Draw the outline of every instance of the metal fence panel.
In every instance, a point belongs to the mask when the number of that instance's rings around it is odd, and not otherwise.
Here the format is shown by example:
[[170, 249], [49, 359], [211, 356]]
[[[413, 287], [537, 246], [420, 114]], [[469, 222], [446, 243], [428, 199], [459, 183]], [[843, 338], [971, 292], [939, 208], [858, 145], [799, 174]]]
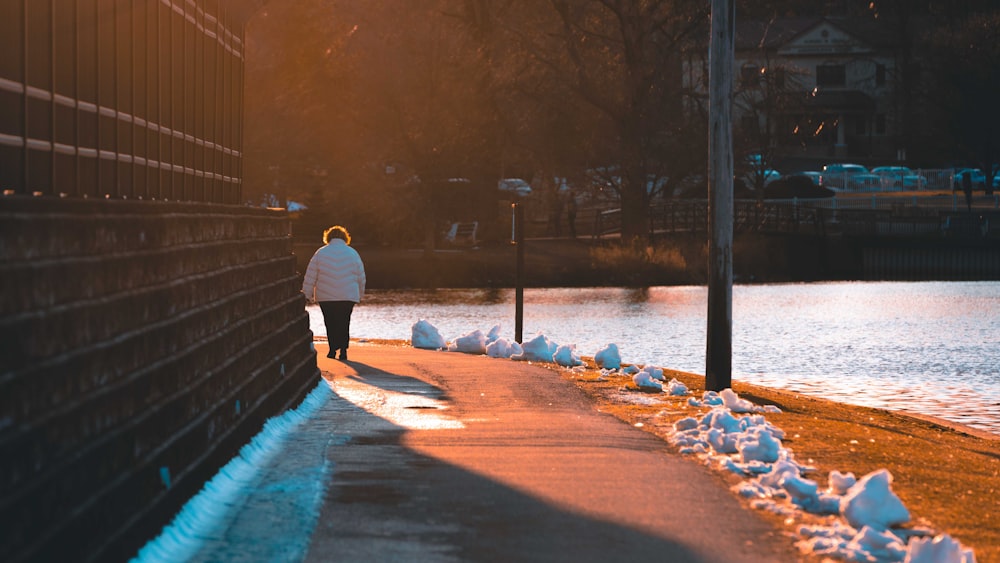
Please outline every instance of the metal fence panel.
[[0, 24], [0, 48], [5, 54], [0, 69], [0, 187], [4, 194], [197, 201], [241, 203], [241, 137], [243, 44], [242, 21], [233, 21], [225, 3], [208, 0], [162, 0], [155, 2], [106, 2], [95, 0], [68, 2], [13, 0], [6, 18]]

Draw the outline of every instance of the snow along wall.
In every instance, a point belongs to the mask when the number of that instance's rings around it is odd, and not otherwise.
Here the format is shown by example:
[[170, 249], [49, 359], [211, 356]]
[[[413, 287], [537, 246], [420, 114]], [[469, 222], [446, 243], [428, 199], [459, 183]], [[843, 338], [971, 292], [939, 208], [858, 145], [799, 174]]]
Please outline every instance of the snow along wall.
[[228, 205], [0, 196], [0, 561], [113, 560], [128, 557], [167, 522], [170, 516], [259, 430], [266, 419], [297, 403], [315, 384], [318, 371], [285, 212]]

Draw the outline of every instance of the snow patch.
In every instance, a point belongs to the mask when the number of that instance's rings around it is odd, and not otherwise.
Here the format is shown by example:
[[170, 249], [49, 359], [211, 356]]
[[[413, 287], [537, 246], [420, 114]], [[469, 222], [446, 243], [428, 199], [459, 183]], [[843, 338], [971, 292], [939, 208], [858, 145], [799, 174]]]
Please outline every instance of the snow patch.
[[447, 344], [436, 327], [424, 319], [419, 319], [411, 328], [411, 345], [416, 348], [434, 350], [446, 349]]
[[621, 356], [618, 348], [616, 344], [610, 343], [604, 348], [597, 352], [594, 357], [594, 360], [598, 367], [608, 369], [619, 369], [621, 366]]

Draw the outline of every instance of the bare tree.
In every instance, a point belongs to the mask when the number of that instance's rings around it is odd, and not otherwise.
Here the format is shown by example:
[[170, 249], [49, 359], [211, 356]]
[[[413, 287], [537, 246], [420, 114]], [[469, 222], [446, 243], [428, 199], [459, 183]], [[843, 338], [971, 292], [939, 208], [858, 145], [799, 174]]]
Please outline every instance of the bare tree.
[[[532, 107], [533, 120], [525, 126], [527, 145], [543, 169], [584, 162], [593, 170], [605, 174], [608, 185], [619, 193], [623, 217], [623, 239], [648, 238], [650, 201], [666, 183], [658, 180], [669, 174], [675, 182], [679, 175], [665, 170], [672, 148], [690, 146], [691, 142], [682, 108], [681, 51], [696, 30], [706, 30], [708, 6], [665, 0], [638, 2], [623, 0], [550, 0], [547, 5], [524, 0], [502, 3], [503, 10], [488, 11], [494, 3], [468, 0], [466, 6], [475, 6], [475, 13], [492, 17], [493, 42], [491, 69], [511, 108]], [[573, 158], [566, 149], [582, 153]]]
[[665, 159], [663, 141], [671, 134], [672, 126], [681, 121], [680, 48], [693, 30], [702, 29], [708, 8], [670, 1], [633, 2], [626, 0], [598, 0], [586, 1], [550, 0], [560, 24], [558, 31], [568, 66], [561, 70], [577, 96], [598, 113], [610, 132], [601, 149], [617, 172], [622, 211], [622, 240], [647, 238], [649, 234], [649, 206], [658, 184], [656, 180]]
[[764, 26], [758, 45], [756, 64], [747, 64], [740, 69], [735, 86], [734, 103], [737, 113], [741, 116], [740, 123], [736, 125], [739, 154], [749, 155], [736, 163], [737, 172], [745, 172], [756, 194], [761, 197], [775, 158], [776, 148], [790, 137], [780, 129], [784, 124], [781, 116], [802, 112], [803, 106], [800, 94], [803, 89], [803, 79], [809, 72], [789, 64], [783, 64], [772, 60], [768, 42], [771, 25]]
[[1000, 88], [1000, 78], [997, 71], [1000, 66], [1000, 9], [959, 18], [953, 25], [940, 29], [929, 38], [934, 56], [931, 71], [935, 77], [935, 87], [932, 91], [932, 99], [940, 110], [938, 124], [941, 136], [951, 141], [953, 159], [968, 162], [978, 162], [987, 175], [986, 188], [992, 190], [991, 180], [996, 171], [992, 169], [1000, 159], [1000, 106], [996, 105], [995, 94]]

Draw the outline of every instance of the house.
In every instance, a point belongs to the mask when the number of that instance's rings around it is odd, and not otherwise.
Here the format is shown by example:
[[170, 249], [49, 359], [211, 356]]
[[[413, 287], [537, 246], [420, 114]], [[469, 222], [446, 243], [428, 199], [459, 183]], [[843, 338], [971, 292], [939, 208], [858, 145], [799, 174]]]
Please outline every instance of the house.
[[[891, 34], [881, 32], [872, 21], [859, 22], [830, 18], [786, 18], [767, 21], [737, 21], [734, 60], [734, 135], [740, 151], [765, 153], [771, 161], [795, 158], [831, 161], [840, 159], [893, 161], [905, 159], [905, 146], [899, 142], [898, 126], [903, 117], [897, 113], [896, 66]], [[707, 81], [698, 69], [691, 67], [684, 75], [694, 90], [707, 92]]]

